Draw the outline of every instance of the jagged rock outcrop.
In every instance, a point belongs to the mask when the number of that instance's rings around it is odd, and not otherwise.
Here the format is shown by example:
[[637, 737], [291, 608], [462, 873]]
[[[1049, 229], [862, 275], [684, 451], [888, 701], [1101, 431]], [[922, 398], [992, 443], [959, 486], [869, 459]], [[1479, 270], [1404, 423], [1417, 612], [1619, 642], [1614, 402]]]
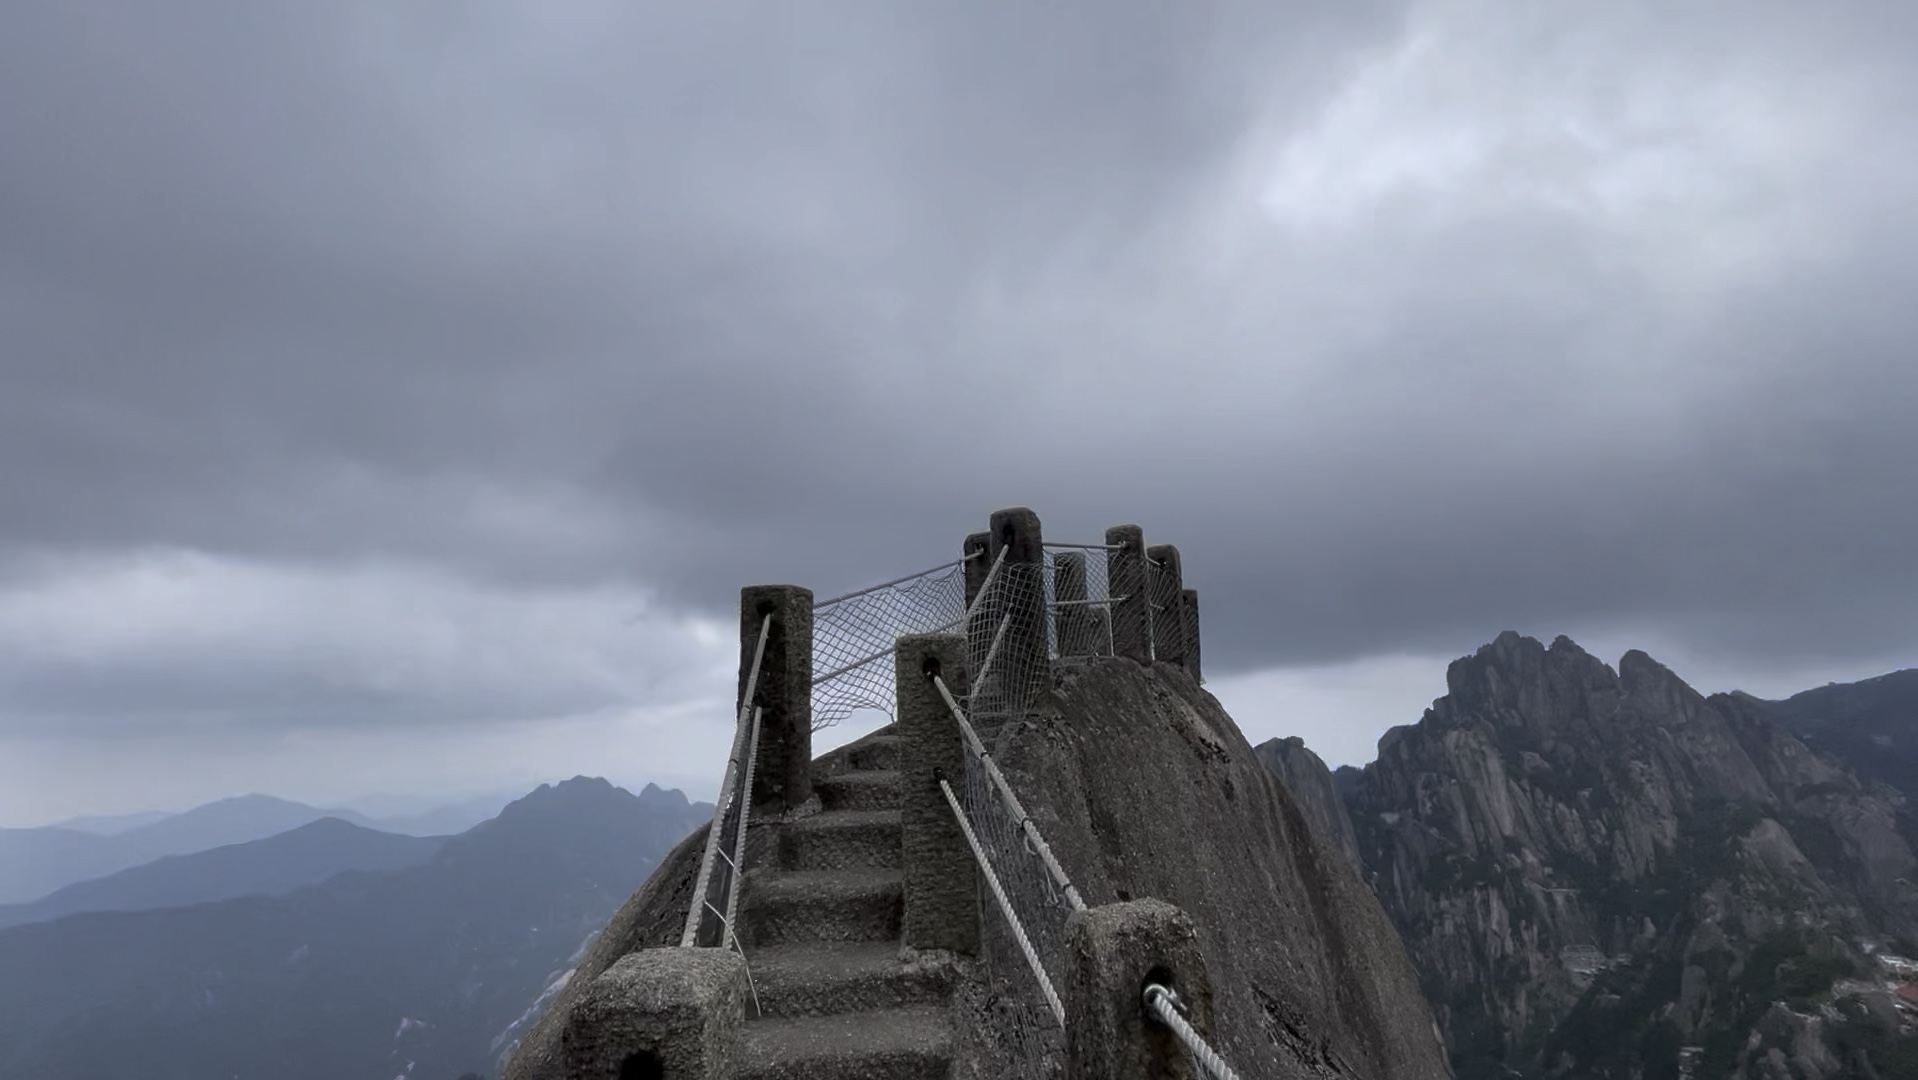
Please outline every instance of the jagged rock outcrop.
[[[1218, 1047], [1249, 1078], [1361, 1077], [1367, 1080], [1431, 1080], [1449, 1073], [1436, 1026], [1393, 926], [1344, 855], [1321, 838], [1303, 806], [1261, 762], [1225, 710], [1182, 669], [1107, 657], [1060, 662], [1053, 690], [1029, 719], [989, 734], [996, 755], [1067, 872], [1090, 904], [1154, 897], [1179, 906], [1195, 923], [1215, 993]], [[503, 1080], [561, 1080], [556, 1037], [577, 991], [631, 950], [673, 941], [691, 894], [700, 838], [686, 840], [614, 919], [513, 1055]], [[953, 964], [954, 1077], [1004, 1076], [1003, 1051], [1013, 1035], [986, 1004], [994, 960], [989, 949], [985, 961]], [[820, 774], [843, 769], [858, 743], [823, 756], [814, 764]], [[983, 908], [989, 923], [999, 917], [989, 902]]]
[[1301, 737], [1271, 738], [1255, 747], [1257, 758], [1279, 778], [1280, 782], [1298, 804], [1322, 842], [1340, 852], [1361, 875], [1366, 873], [1349, 814], [1332, 772], [1318, 755], [1306, 746]]
[[1822, 1039], [1786, 1038], [1777, 1016], [1758, 1029], [1777, 999], [1813, 1008], [1838, 976], [1867, 968], [1866, 948], [1918, 935], [1917, 859], [1899, 829], [1900, 799], [1886, 788], [1868, 786], [1782, 729], [1757, 700], [1739, 694], [1703, 697], [1643, 652], [1627, 652], [1615, 671], [1561, 636], [1550, 646], [1509, 632], [1447, 670], [1448, 691], [1417, 724], [1388, 731], [1350, 798], [1353, 821], [1379, 896], [1398, 925], [1447, 1033], [1461, 1075], [1675, 1076], [1682, 1046], [1696, 1078], [1737, 1075], [1850, 1076], [1840, 1059], [1806, 1049]]

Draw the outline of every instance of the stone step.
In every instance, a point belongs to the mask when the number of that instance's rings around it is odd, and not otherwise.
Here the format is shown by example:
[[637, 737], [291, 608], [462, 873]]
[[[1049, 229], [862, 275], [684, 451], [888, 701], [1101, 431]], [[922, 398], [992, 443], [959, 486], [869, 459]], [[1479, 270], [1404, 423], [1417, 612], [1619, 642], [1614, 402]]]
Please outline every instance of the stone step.
[[779, 853], [780, 867], [789, 870], [830, 870], [852, 868], [898, 868], [902, 865], [901, 816], [899, 810], [832, 810], [783, 824], [780, 828]]
[[903, 738], [891, 735], [874, 735], [868, 737], [848, 750], [847, 760], [852, 769], [869, 771], [892, 770], [898, 769]]
[[759, 1006], [765, 1017], [819, 1016], [893, 1007], [937, 1004], [945, 1000], [955, 976], [952, 961], [929, 954], [907, 961], [901, 959], [901, 949], [897, 942], [806, 942], [769, 946], [753, 951], [750, 960]]
[[900, 801], [901, 773], [890, 770], [854, 770], [815, 780], [815, 788], [824, 810], [868, 810], [897, 809]]
[[746, 877], [741, 917], [742, 935], [750, 948], [793, 942], [896, 941], [901, 931], [903, 889], [900, 871], [889, 869], [843, 869], [824, 871], [751, 871]]
[[734, 1075], [741, 1080], [948, 1080], [952, 1071], [950, 1027], [945, 1008], [924, 1006], [810, 1017], [753, 1020], [741, 1028]]

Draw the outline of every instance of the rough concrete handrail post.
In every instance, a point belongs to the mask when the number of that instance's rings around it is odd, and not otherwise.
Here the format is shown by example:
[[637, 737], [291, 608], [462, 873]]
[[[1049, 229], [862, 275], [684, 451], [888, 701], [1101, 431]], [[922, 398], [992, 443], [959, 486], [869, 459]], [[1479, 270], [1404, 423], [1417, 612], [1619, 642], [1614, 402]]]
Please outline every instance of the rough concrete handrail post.
[[1087, 559], [1082, 550], [1052, 552], [1055, 609], [1054, 616], [1057, 631], [1058, 653], [1061, 658], [1097, 651], [1091, 640], [1092, 613], [1085, 603], [1088, 598]]
[[1147, 551], [1147, 558], [1153, 562], [1155, 579], [1152, 590], [1152, 630], [1153, 656], [1156, 661], [1183, 666], [1185, 656], [1182, 565], [1178, 547], [1169, 545], [1153, 545]]
[[[762, 617], [773, 616], [764, 659], [760, 666], [756, 702], [761, 708], [760, 744], [755, 761], [752, 800], [763, 812], [785, 813], [804, 805], [811, 796], [813, 594], [808, 588], [791, 585], [748, 586], [741, 591], [742, 658], [749, 623], [755, 630]], [[739, 690], [743, 710], [748, 671], [742, 661]]]
[[908, 948], [949, 950], [966, 955], [978, 955], [980, 933], [977, 872], [971, 849], [940, 788], [941, 779], [956, 780], [964, 775], [964, 749], [961, 732], [934, 677], [962, 695], [967, 685], [965, 636], [953, 634], [919, 634], [899, 637], [895, 652], [897, 730], [901, 738], [901, 831], [903, 874], [903, 941]]
[[1142, 995], [1148, 981], [1165, 985], [1177, 993], [1186, 1007], [1185, 1019], [1198, 1034], [1214, 1045], [1215, 1002], [1211, 980], [1191, 919], [1178, 907], [1153, 898], [1099, 906], [1072, 913], [1066, 921], [1067, 970], [1063, 997], [1066, 1013], [1066, 1080], [1142, 1080], [1164, 1078], [1203, 1080], [1174, 1032], [1149, 1014]]
[[[1025, 507], [1011, 507], [994, 512], [990, 518], [990, 550], [995, 557], [1004, 550], [1008, 585], [1000, 590], [1009, 599], [1005, 612], [1013, 617], [1001, 666], [1032, 686], [1044, 686], [1049, 681], [1048, 608], [1043, 584], [1046, 554], [1043, 545], [1041, 524], [1037, 514]], [[1021, 698], [1025, 686], [1014, 688]]]
[[1142, 528], [1128, 524], [1106, 529], [1105, 540], [1112, 548], [1108, 556], [1108, 590], [1114, 601], [1110, 606], [1111, 635], [1114, 654], [1145, 663], [1150, 662], [1150, 601], [1145, 561], [1146, 553]]
[[[629, 953], [596, 978], [567, 1012], [560, 1036], [561, 1051], [568, 1080], [620, 1080], [622, 1076], [652, 1074], [668, 1080], [730, 1080], [733, 1074], [734, 1051], [744, 1016], [744, 961], [736, 952], [714, 948], [661, 948]], [[629, 1065], [635, 1059], [655, 1065], [654, 1070]]]
[[1195, 682], [1203, 682], [1201, 662], [1199, 609], [1196, 590], [1188, 588], [1182, 591], [1185, 651], [1184, 666]]

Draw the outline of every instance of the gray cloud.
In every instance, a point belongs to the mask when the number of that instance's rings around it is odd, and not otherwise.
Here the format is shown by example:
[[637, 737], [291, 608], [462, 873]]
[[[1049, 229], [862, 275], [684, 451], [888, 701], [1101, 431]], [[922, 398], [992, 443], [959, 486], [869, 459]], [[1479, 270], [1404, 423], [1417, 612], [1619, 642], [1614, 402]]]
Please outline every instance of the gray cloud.
[[[1918, 589], [1918, 363], [1913, 363], [1914, 17], [1906, 5], [1615, 5], [1576, 24], [1519, 4], [968, 5], [931, 18], [886, 5], [690, 6], [204, 3], [17, 6], [0, 16], [0, 456], [0, 561], [17, 637], [0, 679], [0, 731], [74, 716], [239, 714], [377, 718], [541, 717], [681, 694], [678, 612], [719, 617], [745, 581], [796, 580], [830, 592], [948, 556], [995, 505], [1032, 504], [1061, 539], [1130, 519], [1185, 549], [1188, 576], [1205, 594], [1208, 661], [1221, 673], [1396, 653], [1461, 653], [1505, 626], [1643, 628], [1757, 665], [1909, 648]], [[167, 615], [146, 638], [49, 655], [24, 596], [79, 587], [48, 553], [101, 568], [184, 549], [224, 588], [282, 603], [271, 655], [230, 648], [253, 624], [168, 647]], [[463, 639], [439, 668], [391, 676], [307, 646], [392, 627], [400, 654], [449, 625]], [[607, 611], [643, 609], [669, 662], [605, 677]], [[550, 610], [557, 602], [591, 629], [486, 637], [462, 613]], [[321, 598], [371, 565], [410, 606], [328, 612]], [[533, 675], [511, 685], [459, 675], [499, 668], [495, 650], [522, 650]]]

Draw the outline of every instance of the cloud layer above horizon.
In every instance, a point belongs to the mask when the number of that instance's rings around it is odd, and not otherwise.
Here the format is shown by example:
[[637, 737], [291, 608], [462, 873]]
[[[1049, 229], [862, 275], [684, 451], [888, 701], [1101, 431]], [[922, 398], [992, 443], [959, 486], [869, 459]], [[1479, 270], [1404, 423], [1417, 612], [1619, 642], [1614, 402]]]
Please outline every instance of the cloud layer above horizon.
[[[628, 724], [670, 773], [699, 773], [725, 743], [725, 709], [706, 727], [663, 719], [730, 695], [735, 591], [748, 581], [801, 581], [826, 594], [945, 559], [998, 505], [1032, 505], [1062, 540], [1130, 520], [1180, 548], [1204, 603], [1208, 671], [1231, 687], [1267, 687], [1266, 735], [1417, 718], [1298, 715], [1338, 707], [1308, 672], [1400, 680], [1406, 658], [1459, 656], [1503, 629], [1639, 642], [1749, 682], [1910, 663], [1918, 640], [1918, 305], [1918, 9], [1891, 3], [1621, 3], [1579, 13], [1510, 2], [960, 5], [934, 12], [881, 4], [337, 3], [103, 2], [0, 11], [0, 572], [0, 755], [76, 771], [140, 747], [189, 769], [238, 745], [394, 747], [458, 773], [458, 747], [529, 745], [531, 725]], [[90, 808], [108, 788], [83, 777], [0, 802], [0, 817]], [[310, 758], [329, 777], [355, 767], [345, 751]]]

